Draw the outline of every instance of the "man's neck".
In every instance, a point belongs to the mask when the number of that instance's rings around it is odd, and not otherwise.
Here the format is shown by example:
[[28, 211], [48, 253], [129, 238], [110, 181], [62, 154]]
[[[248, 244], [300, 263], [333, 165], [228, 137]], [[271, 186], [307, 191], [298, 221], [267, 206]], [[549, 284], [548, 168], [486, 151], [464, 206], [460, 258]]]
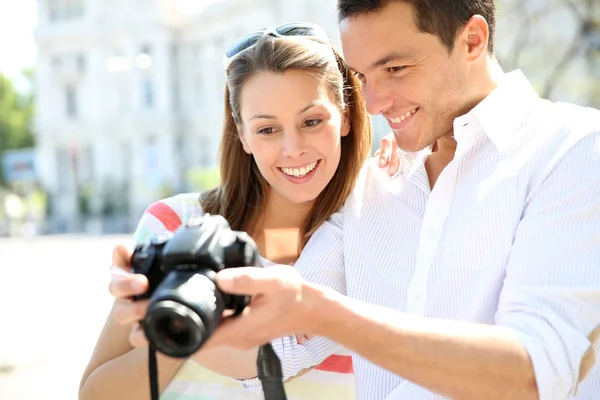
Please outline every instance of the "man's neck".
[[[455, 117], [457, 118], [468, 113], [472, 110], [496, 89], [499, 85], [504, 73], [496, 59], [490, 56], [483, 70], [479, 75], [481, 77], [473, 86], [475, 89], [471, 96], [469, 101], [466, 101], [462, 111]], [[451, 162], [454, 157], [457, 145], [455, 140], [453, 130], [446, 135], [439, 139], [433, 144], [432, 153], [428, 158], [425, 165], [428, 175], [431, 188], [433, 188], [439, 176], [445, 167]]]

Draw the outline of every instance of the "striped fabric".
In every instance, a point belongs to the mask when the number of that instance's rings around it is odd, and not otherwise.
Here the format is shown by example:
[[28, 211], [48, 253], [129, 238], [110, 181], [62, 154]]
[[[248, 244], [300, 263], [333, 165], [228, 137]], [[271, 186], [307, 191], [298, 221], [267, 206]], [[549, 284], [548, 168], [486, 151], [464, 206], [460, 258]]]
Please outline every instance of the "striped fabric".
[[[367, 162], [354, 192], [341, 213], [336, 214], [313, 235], [295, 266], [306, 279], [328, 286], [351, 297], [379, 306], [428, 317], [499, 325], [512, 329], [529, 354], [533, 363], [541, 400], [600, 400], [600, 320], [600, 111], [563, 104], [555, 104], [539, 99], [520, 71], [506, 75], [501, 86], [472, 111], [455, 121], [454, 131], [458, 147], [455, 158], [442, 173], [434, 188], [430, 189], [424, 162], [430, 151], [403, 155], [401, 172], [391, 179], [372, 159]], [[443, 398], [373, 364], [359, 356], [353, 356], [357, 400], [426, 400]], [[272, 342], [283, 363], [285, 376], [292, 376], [301, 368], [334, 352], [338, 346], [325, 338], [316, 338], [299, 350], [286, 338]], [[260, 391], [259, 383], [256, 379], [244, 381], [249, 389]]]
[[[317, 366], [286, 383], [285, 388], [289, 400], [343, 400], [355, 398], [352, 359], [349, 352], [339, 349], [336, 353], [319, 360], [314, 360], [311, 364], [298, 369], [298, 372], [306, 368]], [[226, 377], [214, 373], [202, 367], [192, 360], [188, 360], [182, 366], [161, 396], [161, 400], [212, 400], [263, 399], [262, 395], [245, 390], [240, 383]], [[189, 219], [202, 215], [198, 193], [186, 193], [156, 202], [149, 207], [142, 217], [134, 236], [135, 243], [147, 242], [152, 237], [167, 231], [172, 232]], [[299, 348], [303, 346], [296, 343], [295, 337], [285, 339], [294, 342], [293, 348]], [[262, 264], [266, 266], [273, 265], [270, 261], [262, 259]]]

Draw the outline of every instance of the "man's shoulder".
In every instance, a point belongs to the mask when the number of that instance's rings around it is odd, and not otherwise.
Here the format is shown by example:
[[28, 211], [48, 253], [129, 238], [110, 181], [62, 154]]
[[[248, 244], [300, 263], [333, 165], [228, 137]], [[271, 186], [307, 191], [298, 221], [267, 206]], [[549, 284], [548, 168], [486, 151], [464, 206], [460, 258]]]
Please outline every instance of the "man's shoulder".
[[542, 101], [534, 113], [534, 117], [536, 121], [531, 122], [540, 125], [540, 134], [545, 136], [545, 142], [550, 145], [552, 152], [566, 153], [582, 140], [587, 137], [600, 133], [600, 110], [570, 103], [558, 102]]
[[527, 170], [541, 182], [558, 166], [579, 169], [578, 165], [586, 165], [596, 153], [589, 150], [600, 143], [600, 110], [569, 103], [540, 100], [525, 122], [524, 140], [516, 140], [513, 148], [516, 154], [530, 154], [532, 165]]
[[573, 136], [581, 138], [589, 134], [595, 133], [600, 131], [600, 110], [593, 108], [565, 102], [553, 102], [541, 99], [530, 116], [529, 121], [532, 124], [536, 124], [552, 135], [558, 140], [562, 138], [569, 138], [573, 139]]

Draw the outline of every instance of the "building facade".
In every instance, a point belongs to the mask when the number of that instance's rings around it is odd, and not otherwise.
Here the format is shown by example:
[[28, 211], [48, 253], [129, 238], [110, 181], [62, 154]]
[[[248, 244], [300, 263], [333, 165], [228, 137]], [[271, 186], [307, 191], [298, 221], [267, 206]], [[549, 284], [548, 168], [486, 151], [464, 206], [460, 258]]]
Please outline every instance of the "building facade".
[[37, 112], [35, 126], [40, 181], [51, 196], [53, 231], [82, 230], [86, 219], [110, 220], [109, 215], [125, 216], [118, 230], [131, 230], [148, 204], [166, 194], [194, 189], [185, 178], [192, 168], [215, 168], [223, 114], [224, 74], [222, 67], [222, 54], [228, 44], [241, 34], [286, 21], [307, 20], [323, 25], [336, 42], [335, 1], [303, 0], [211, 0], [201, 1], [153, 0], [39, 0], [39, 23], [35, 33], [39, 51], [36, 69]]
[[[107, 223], [116, 215], [121, 216], [120, 223], [103, 231], [130, 231], [146, 207], [158, 198], [175, 192], [199, 190], [188, 178], [190, 171], [216, 168], [223, 115], [224, 76], [222, 57], [225, 47], [242, 34], [291, 21], [311, 21], [325, 28], [333, 42], [339, 46], [334, 0], [39, 0], [39, 24], [35, 33], [38, 46], [36, 73], [37, 112], [35, 125], [40, 182], [52, 197], [51, 231], [71, 231], [83, 228], [82, 220], [90, 219]], [[546, 75], [553, 73], [548, 51], [524, 42], [524, 27], [532, 24], [533, 43], [555, 43], [557, 56], [567, 50], [566, 44], [578, 30], [577, 21], [570, 17], [568, 6], [560, 6], [560, 0], [553, 0], [557, 5], [541, 19], [523, 20], [527, 13], [545, 9], [543, 0], [529, 0], [526, 7], [516, 0], [500, 0], [496, 39], [498, 58], [511, 68], [521, 67], [541, 92]], [[568, 84], [557, 87], [553, 93], [561, 100], [589, 103], [584, 90], [591, 70], [599, 68], [583, 52], [565, 74]], [[380, 138], [390, 131], [383, 117], [374, 117], [375, 138], [373, 147], [378, 147]], [[525, 48], [520, 57], [515, 56], [521, 42]], [[600, 38], [594, 42], [600, 52]]]

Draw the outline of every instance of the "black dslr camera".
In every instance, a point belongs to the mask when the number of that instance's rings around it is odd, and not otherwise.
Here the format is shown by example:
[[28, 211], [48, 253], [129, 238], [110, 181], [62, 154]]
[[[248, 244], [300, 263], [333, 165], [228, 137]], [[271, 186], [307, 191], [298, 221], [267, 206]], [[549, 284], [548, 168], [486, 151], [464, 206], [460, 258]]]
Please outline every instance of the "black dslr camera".
[[144, 295], [136, 296], [134, 300], [150, 298], [149, 307], [141, 324], [148, 340], [153, 347], [160, 352], [171, 357], [186, 358], [196, 352], [208, 338], [219, 324], [224, 310], [234, 310], [234, 315], [243, 311], [249, 301], [248, 296], [229, 295], [219, 290], [215, 282], [216, 273], [222, 269], [246, 266], [258, 266], [258, 252], [255, 242], [245, 233], [231, 230], [229, 224], [222, 216], [206, 214], [183, 225], [172, 234], [155, 238], [149, 243], [136, 246], [131, 261], [134, 272], [147, 276], [149, 283], [149, 289]]

